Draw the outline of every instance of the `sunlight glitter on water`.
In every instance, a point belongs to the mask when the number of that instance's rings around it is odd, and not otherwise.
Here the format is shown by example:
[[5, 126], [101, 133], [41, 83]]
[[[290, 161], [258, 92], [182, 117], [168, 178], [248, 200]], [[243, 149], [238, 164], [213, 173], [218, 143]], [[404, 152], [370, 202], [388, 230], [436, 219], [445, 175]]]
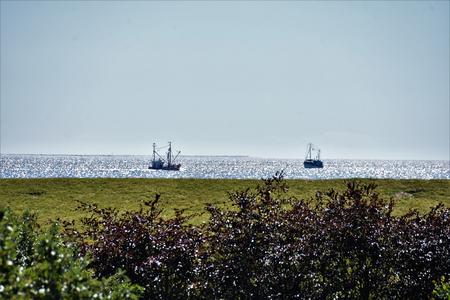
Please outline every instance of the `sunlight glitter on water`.
[[284, 170], [286, 178], [297, 179], [372, 178], [417, 179], [450, 179], [450, 161], [416, 161], [384, 160], [324, 160], [324, 169], [304, 169], [303, 160], [283, 159], [269, 159], [246, 157], [190, 156], [183, 156], [180, 160], [182, 167], [179, 172], [173, 171], [151, 170], [147, 169], [151, 158], [147, 156], [99, 156], [77, 155], [15, 155], [9, 154], [1, 156], [0, 178], [7, 178], [129, 178], [208, 178], [257, 179], [270, 177], [278, 171]]

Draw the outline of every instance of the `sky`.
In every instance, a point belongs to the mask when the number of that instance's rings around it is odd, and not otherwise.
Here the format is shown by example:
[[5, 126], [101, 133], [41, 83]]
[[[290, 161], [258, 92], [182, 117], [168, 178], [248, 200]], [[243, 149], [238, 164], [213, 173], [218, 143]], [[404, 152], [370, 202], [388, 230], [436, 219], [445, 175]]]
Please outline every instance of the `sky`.
[[303, 158], [309, 141], [321, 148], [323, 158], [372, 159], [450, 159], [449, 1], [431, 1], [192, 1], [0, 1], [0, 153], [38, 154], [151, 154], [153, 141], [160, 146], [172, 140], [174, 148], [186, 155], [245, 155], [269, 158]]

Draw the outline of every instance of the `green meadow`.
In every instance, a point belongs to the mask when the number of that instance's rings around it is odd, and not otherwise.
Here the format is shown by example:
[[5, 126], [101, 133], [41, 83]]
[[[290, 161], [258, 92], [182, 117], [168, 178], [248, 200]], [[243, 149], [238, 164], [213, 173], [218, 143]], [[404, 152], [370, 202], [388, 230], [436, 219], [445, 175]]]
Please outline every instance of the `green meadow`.
[[[96, 203], [101, 207], [114, 207], [122, 211], [129, 209], [137, 209], [142, 202], [153, 198], [156, 193], [161, 194], [161, 202], [164, 216], [168, 217], [172, 215], [175, 208], [180, 209], [185, 209], [187, 214], [195, 214], [191, 222], [198, 224], [207, 220], [208, 216], [205, 212], [204, 208], [207, 203], [223, 206], [230, 206], [227, 192], [254, 187], [261, 182], [257, 180], [199, 179], [0, 179], [0, 208], [10, 206], [17, 214], [26, 209], [38, 213], [38, 221], [43, 225], [57, 218], [68, 220], [75, 219], [85, 216], [84, 212], [77, 210], [78, 202]], [[374, 182], [378, 186], [377, 190], [384, 199], [395, 199], [396, 203], [395, 214], [401, 214], [411, 209], [416, 209], [424, 213], [431, 207], [441, 202], [450, 207], [450, 180], [404, 180], [382, 179], [359, 179], [362, 183]], [[299, 199], [308, 199], [315, 196], [316, 191], [324, 192], [330, 189], [344, 190], [346, 180], [286, 180], [289, 186], [289, 194]]]

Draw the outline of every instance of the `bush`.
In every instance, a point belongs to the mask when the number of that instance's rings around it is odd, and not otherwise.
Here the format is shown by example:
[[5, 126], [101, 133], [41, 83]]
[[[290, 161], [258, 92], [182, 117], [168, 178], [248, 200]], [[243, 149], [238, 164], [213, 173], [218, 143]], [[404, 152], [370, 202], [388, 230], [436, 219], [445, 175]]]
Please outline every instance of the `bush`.
[[362, 196], [371, 192], [371, 186], [359, 191], [357, 184], [350, 184], [346, 193], [342, 196], [332, 190], [327, 195], [330, 202], [324, 203], [322, 194], [318, 193], [315, 203], [280, 197], [286, 192], [287, 188], [280, 176], [265, 181], [253, 194], [248, 191], [235, 193], [229, 196], [239, 210], [225, 212], [213, 207], [208, 207], [211, 214], [209, 252], [207, 264], [210, 280], [209, 292], [220, 298], [281, 298], [366, 298], [365, 291], [374, 292], [380, 281], [379, 277], [384, 271], [377, 268], [378, 258], [377, 243], [385, 231], [382, 225], [387, 220], [391, 210], [389, 205], [385, 208], [376, 198], [370, 203]]
[[440, 205], [421, 215], [414, 211], [399, 217], [392, 215], [394, 203], [380, 198], [373, 184], [364, 185], [349, 181], [344, 192], [332, 190], [325, 193], [318, 192], [314, 200], [298, 200], [287, 195], [288, 188], [281, 173], [271, 178], [267, 179], [254, 189], [233, 192], [228, 195], [235, 209], [223, 209], [209, 205], [210, 220], [205, 226], [197, 227], [186, 224], [187, 219], [180, 210], [172, 219], [162, 219], [158, 207], [159, 194], [151, 201], [144, 203], [140, 210], [120, 214], [112, 209], [100, 209], [94, 205], [81, 204], [81, 208], [90, 212], [92, 216], [82, 221], [82, 232], [76, 230], [74, 224], [66, 225], [66, 234], [78, 241], [84, 252], [92, 256], [91, 266], [98, 276], [108, 276], [122, 268], [131, 281], [145, 287], [144, 298], [167, 299], [192, 298], [251, 299], [270, 298], [353, 299], [430, 298], [435, 287], [433, 282], [450, 275], [450, 210]]
[[433, 295], [438, 299], [450, 300], [450, 280], [448, 280], [446, 281], [444, 276], [443, 275], [440, 282], [434, 282], [435, 284], [435, 288], [433, 292]]
[[145, 288], [144, 299], [165, 299], [194, 297], [194, 284], [197, 277], [199, 256], [198, 251], [204, 243], [202, 232], [197, 228], [186, 224], [187, 217], [183, 216], [183, 210], [177, 210], [174, 218], [165, 220], [160, 217], [161, 210], [156, 207], [160, 197], [158, 194], [153, 201], [145, 202], [138, 211], [129, 211], [121, 215], [114, 209], [100, 209], [95, 205], [81, 203], [79, 208], [89, 212], [92, 216], [82, 220], [82, 230], [78, 231], [73, 224], [65, 224], [66, 230], [66, 235], [78, 241], [82, 250], [93, 258], [90, 267], [94, 268], [98, 277], [109, 276], [122, 269], [132, 281]]
[[118, 273], [111, 277], [100, 280], [94, 278], [87, 267], [89, 262], [84, 258], [78, 258], [75, 254], [73, 248], [64, 244], [58, 233], [58, 227], [55, 223], [47, 233], [38, 233], [38, 228], [35, 216], [26, 212], [20, 219], [9, 210], [0, 210], [0, 298], [7, 299], [89, 299], [93, 298], [106, 299], [137, 299], [140, 293], [140, 287], [130, 283], [123, 273]]

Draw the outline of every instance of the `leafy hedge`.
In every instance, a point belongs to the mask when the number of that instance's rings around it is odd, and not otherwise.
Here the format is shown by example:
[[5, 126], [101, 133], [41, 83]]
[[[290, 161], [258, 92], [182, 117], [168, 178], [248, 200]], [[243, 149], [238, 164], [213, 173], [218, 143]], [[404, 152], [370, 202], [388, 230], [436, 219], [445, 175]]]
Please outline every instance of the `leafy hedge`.
[[8, 209], [0, 210], [0, 299], [131, 299], [137, 299], [141, 293], [142, 288], [130, 282], [124, 274], [119, 272], [110, 277], [105, 277], [101, 279], [96, 279], [88, 267], [90, 261], [75, 254], [75, 249], [68, 244], [64, 244], [59, 234], [58, 227], [55, 223], [47, 233], [40, 232], [34, 215], [26, 212], [20, 218]]
[[447, 280], [447, 282], [444, 276], [443, 276], [440, 281], [441, 282], [435, 282], [435, 288], [432, 295], [436, 297], [436, 299], [443, 299], [450, 300], [450, 280]]
[[224, 209], [210, 205], [206, 208], [210, 216], [209, 222], [201, 226], [190, 225], [182, 210], [178, 210], [173, 218], [163, 219], [158, 204], [159, 194], [153, 200], [144, 203], [139, 210], [122, 213], [110, 208], [100, 209], [95, 205], [81, 204], [80, 208], [91, 213], [78, 225], [73, 222], [63, 224], [62, 238], [58, 227], [55, 223], [48, 232], [41, 232], [34, 215], [26, 212], [19, 218], [8, 209], [0, 211], [0, 298], [37, 299], [134, 299], [140, 297], [146, 299], [266, 299], [275, 298], [332, 299], [337, 298], [358, 299], [425, 298], [450, 299], [450, 210], [441, 205], [433, 208], [423, 216], [414, 211], [401, 216], [392, 215], [394, 203], [380, 198], [373, 184], [365, 185], [349, 181], [344, 192], [331, 190], [325, 193], [318, 192], [314, 200], [300, 200], [287, 196], [288, 187], [280, 173], [253, 189], [231, 192], [229, 196], [235, 208]]
[[[147, 202], [139, 210], [120, 213], [111, 208], [101, 209], [94, 205], [82, 204], [79, 208], [90, 212], [90, 217], [83, 219], [80, 225], [65, 223], [64, 234], [81, 248], [80, 255], [89, 255], [92, 259], [88, 264], [98, 278], [110, 276], [122, 269], [132, 282], [144, 288], [143, 299], [259, 299], [280, 298], [323, 299], [372, 299], [448, 297], [448, 285], [441, 281], [442, 276], [450, 278], [450, 210], [442, 205], [432, 208], [425, 216], [413, 211], [401, 216], [392, 215], [394, 203], [380, 198], [373, 184], [365, 185], [349, 181], [344, 192], [332, 190], [324, 193], [318, 192], [315, 198], [307, 201], [288, 197], [288, 188], [280, 173], [264, 181], [254, 189], [232, 192], [229, 196], [235, 209], [224, 209], [210, 205], [206, 208], [211, 217], [205, 225], [196, 227], [186, 222], [189, 218], [180, 211], [171, 219], [163, 219], [158, 205], [159, 195]], [[433, 295], [434, 282], [438, 283]]]

